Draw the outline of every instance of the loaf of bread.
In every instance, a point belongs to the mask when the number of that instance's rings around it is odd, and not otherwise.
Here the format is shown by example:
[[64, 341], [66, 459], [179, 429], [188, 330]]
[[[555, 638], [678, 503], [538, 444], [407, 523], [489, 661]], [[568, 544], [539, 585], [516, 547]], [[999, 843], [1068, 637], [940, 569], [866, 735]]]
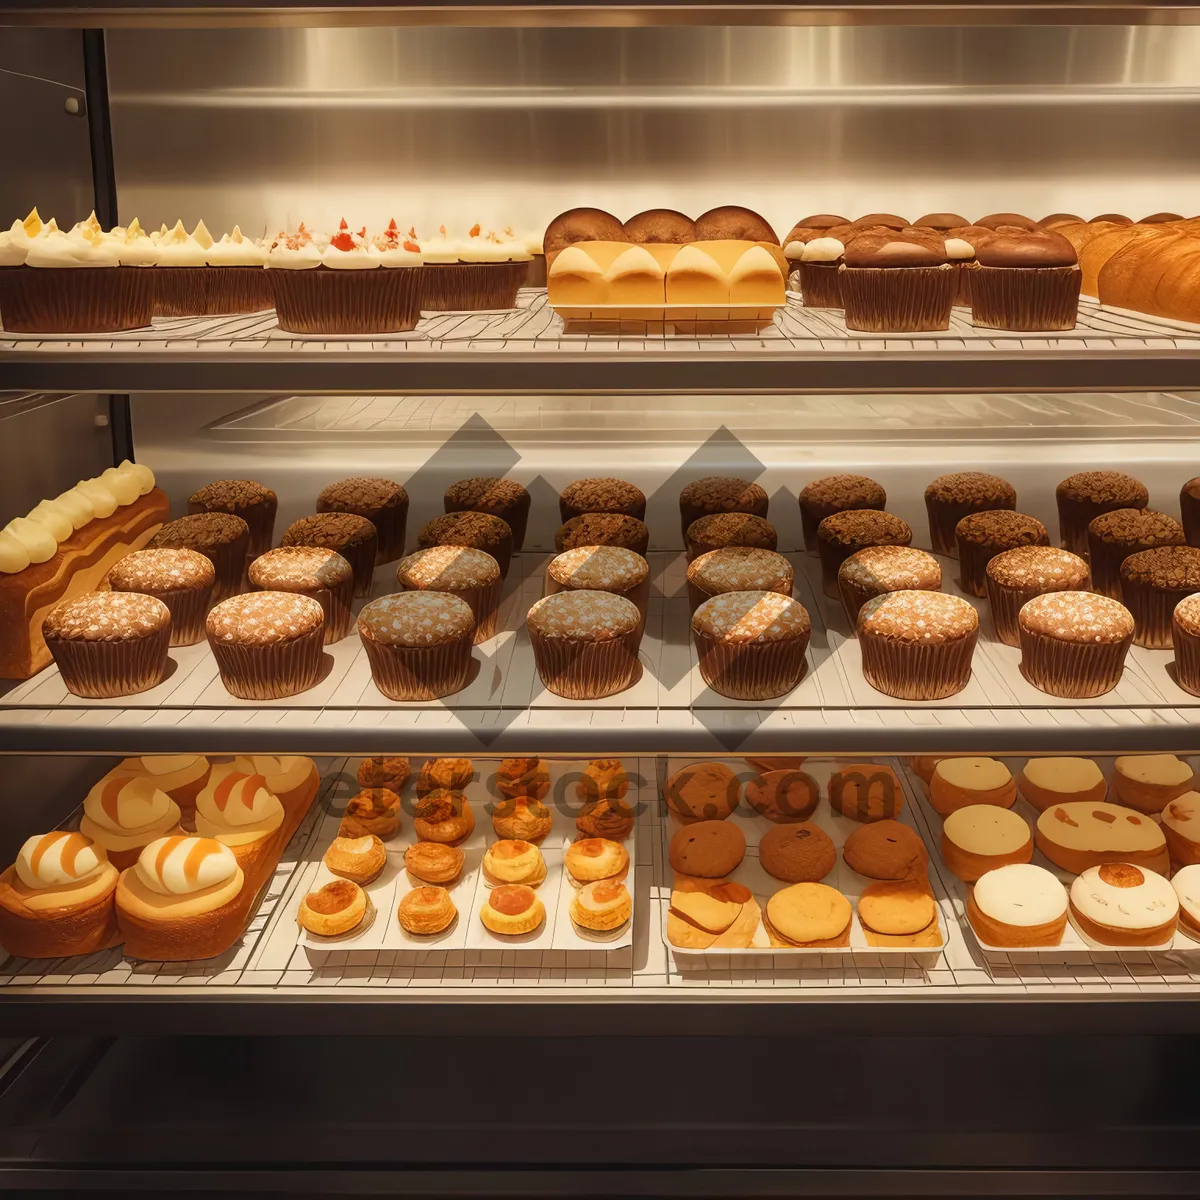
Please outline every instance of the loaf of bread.
[[1187, 222], [1129, 227], [1146, 231], [1140, 236], [1131, 237], [1110, 256], [1101, 268], [1097, 277], [1097, 296], [1103, 304], [1175, 320], [1200, 322], [1200, 226]]

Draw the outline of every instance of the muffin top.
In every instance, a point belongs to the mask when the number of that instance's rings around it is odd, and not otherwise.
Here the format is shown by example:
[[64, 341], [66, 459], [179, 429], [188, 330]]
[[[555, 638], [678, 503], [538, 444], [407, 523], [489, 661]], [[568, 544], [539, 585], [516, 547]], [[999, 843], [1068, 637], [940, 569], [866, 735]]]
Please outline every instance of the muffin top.
[[608, 592], [588, 590], [573, 590], [554, 594], [537, 601], [527, 613], [527, 626], [547, 638], [586, 641], [605, 641], [631, 633], [640, 623], [640, 615], [636, 606], [626, 598]]
[[1011, 228], [1026, 231], [1031, 231], [1037, 229], [1037, 224], [1030, 218], [1021, 214], [1009, 212], [1002, 212], [984, 215], [977, 220], [973, 224], [992, 230], [997, 230], [1001, 228]]
[[284, 533], [281, 540], [281, 546], [302, 545], [337, 549], [362, 545], [378, 537], [375, 525], [368, 519], [359, 515], [345, 512], [325, 512], [304, 517], [292, 523]]
[[943, 232], [970, 224], [966, 219], [955, 213], [942, 212], [928, 214], [913, 222], [915, 228], [926, 227]]
[[500, 568], [496, 560], [484, 551], [472, 547], [452, 545], [440, 545], [418, 551], [402, 559], [397, 567], [396, 578], [401, 587], [410, 590], [429, 590], [454, 592], [491, 586], [500, 578]]
[[254, 586], [264, 590], [303, 591], [335, 588], [353, 578], [351, 564], [334, 550], [313, 546], [284, 546], [264, 553], [251, 563], [248, 573], [249, 580]]
[[1048, 544], [1048, 533], [1044, 525], [1034, 517], [1006, 509], [995, 509], [968, 514], [957, 523], [955, 530], [955, 538], [964, 543], [978, 546], [1012, 548], [1018, 546]]
[[713, 476], [699, 479], [685, 486], [680, 493], [679, 500], [681, 507], [694, 507], [710, 513], [727, 512], [766, 513], [768, 504], [768, 495], [760, 485], [741, 478]]
[[944, 239], [935, 230], [906, 227], [901, 230], [877, 229], [868, 228], [850, 240], [845, 249], [845, 263], [848, 268], [892, 268], [937, 267], [948, 263]]
[[578, 546], [560, 554], [551, 561], [548, 568], [549, 575], [562, 587], [577, 590], [626, 591], [644, 582], [649, 577], [649, 564], [641, 555], [623, 546]]
[[462, 545], [486, 550], [512, 541], [511, 527], [500, 517], [485, 513], [467, 511], [451, 513], [438, 517], [428, 523], [421, 532], [418, 539], [418, 545], [423, 548], [441, 545]]
[[973, 606], [961, 598], [936, 591], [905, 590], [889, 592], [869, 600], [860, 611], [858, 622], [859, 633], [911, 644], [945, 643], [970, 636], [978, 630], [978, 616]]
[[811, 620], [804, 606], [797, 600], [773, 591], [752, 590], [728, 592], [711, 597], [697, 608], [692, 619], [693, 630], [726, 643], [740, 645], [770, 643], [789, 640], [811, 633]]
[[715, 595], [730, 592], [775, 591], [785, 587], [790, 595], [794, 580], [794, 571], [784, 556], [771, 550], [748, 546], [729, 546], [707, 552], [694, 559], [687, 569], [687, 580], [702, 591]]
[[818, 527], [818, 538], [828, 543], [845, 546], [900, 545], [906, 546], [911, 542], [912, 532], [907, 522], [891, 514], [877, 510], [851, 510], [832, 514], [821, 521]]
[[170, 611], [163, 602], [153, 597], [135, 592], [88, 592], [57, 604], [45, 618], [42, 627], [44, 637], [62, 640], [97, 642], [118, 642], [143, 638], [170, 626]]
[[1200, 475], [1187, 481], [1181, 488], [1181, 497], [1185, 496], [1191, 499], [1200, 499]]
[[860, 508], [883, 508], [886, 504], [886, 491], [880, 484], [866, 476], [851, 474], [843, 474], [825, 477], [808, 483], [801, 491], [798, 498], [801, 506], [814, 509], [827, 515], [837, 512]]
[[1142, 551], [1125, 558], [1120, 567], [1121, 581], [1167, 590], [1195, 589], [1200, 591], [1200, 549], [1184, 545], [1168, 545]]
[[1021, 629], [1069, 642], [1085, 644], [1113, 644], [1131, 638], [1134, 630], [1134, 618], [1124, 605], [1106, 597], [1083, 591], [1055, 591], [1036, 596], [1021, 607], [1018, 618]]
[[323, 628], [324, 614], [321, 605], [310, 597], [284, 591], [262, 591], [235, 596], [215, 606], [207, 616], [206, 629], [209, 640], [246, 645], [265, 646], [288, 642]]
[[1024, 229], [1002, 228], [991, 237], [979, 240], [975, 248], [976, 260], [981, 266], [1003, 268], [1052, 268], [1075, 267], [1078, 262], [1076, 250], [1068, 239], [1049, 229]]
[[1194, 636], [1200, 636], [1200, 593], [1194, 593], [1182, 599], [1176, 606], [1174, 610], [1174, 620], [1184, 632]]
[[212, 482], [199, 489], [190, 496], [189, 504], [207, 511], [233, 513], [240, 509], [262, 504], [276, 502], [277, 498], [274, 491], [256, 482], [247, 480], [221, 480]]
[[595, 545], [611, 545], [639, 551], [648, 543], [648, 531], [646, 525], [636, 517], [615, 513], [586, 513], [568, 520], [555, 534], [555, 548], [558, 553], [571, 549]]
[[515, 481], [496, 477], [473, 477], [455, 482], [447, 489], [444, 499], [448, 511], [482, 511], [505, 510], [529, 503], [530, 495], [526, 488]]
[[1064, 590], [1080, 590], [1086, 588], [1090, 579], [1089, 565], [1080, 557], [1070, 552], [1049, 546], [1025, 546], [1006, 551], [991, 559], [986, 568], [987, 575], [1000, 586], [1016, 589], [1049, 588]]
[[633, 484], [612, 477], [598, 477], [578, 480], [567, 485], [559, 495], [563, 505], [580, 513], [619, 513], [634, 516], [645, 510], [646, 498], [643, 492]]
[[182, 548], [143, 550], [127, 555], [109, 570], [108, 579], [111, 588], [124, 592], [147, 592], [152, 594], [165, 591], [211, 587], [215, 581], [215, 570], [210, 559], [196, 551]]
[[937, 591], [941, 588], [942, 574], [940, 564], [931, 554], [906, 546], [869, 546], [853, 554], [840, 565], [838, 578], [852, 586], [886, 592], [905, 590]]
[[250, 528], [241, 517], [223, 512], [207, 512], [186, 515], [164, 524], [147, 543], [147, 549], [217, 547], [235, 542], [240, 538], [248, 538]]
[[1089, 523], [1088, 534], [1098, 542], [1106, 545], [1151, 547], [1169, 545], [1185, 545], [1186, 539], [1182, 525], [1169, 515], [1151, 510], [1130, 508], [1114, 510], [1096, 517]]
[[1122, 507], [1141, 509], [1147, 506], [1149, 498], [1147, 489], [1140, 481], [1122, 472], [1102, 470], [1081, 472], [1068, 477], [1057, 485], [1056, 492], [1057, 499], [1080, 503], [1103, 504], [1113, 505], [1119, 502]]
[[1016, 491], [1006, 480], [991, 474], [980, 472], [957, 472], [942, 475], [933, 480], [925, 490], [925, 500], [952, 504], [987, 505], [994, 509], [1016, 504]]
[[329, 485], [321, 491], [318, 497], [318, 507], [323, 511], [356, 513], [363, 509], [371, 510], [404, 507], [408, 507], [408, 495], [402, 486], [387, 479], [371, 477], [351, 477]]
[[777, 536], [774, 527], [762, 517], [738, 512], [712, 514], [693, 521], [686, 531], [685, 540], [690, 544], [721, 546], [746, 546], [774, 550], [777, 545]]
[[447, 644], [472, 635], [475, 627], [475, 619], [471, 608], [459, 597], [447, 593], [430, 591], [407, 591], [378, 598], [364, 607], [358, 619], [358, 628], [361, 636], [383, 645], [418, 648]]

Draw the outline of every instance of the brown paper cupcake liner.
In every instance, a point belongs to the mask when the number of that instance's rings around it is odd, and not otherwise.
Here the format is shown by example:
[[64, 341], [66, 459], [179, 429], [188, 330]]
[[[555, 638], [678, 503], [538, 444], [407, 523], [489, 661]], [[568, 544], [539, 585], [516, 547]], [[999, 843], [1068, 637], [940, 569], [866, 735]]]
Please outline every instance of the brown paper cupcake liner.
[[154, 310], [153, 268], [107, 267], [37, 268], [23, 265], [0, 269], [0, 321], [7, 332], [36, 333], [98, 333], [131, 330], [150, 326]]
[[476, 622], [473, 642], [477, 644], [495, 636], [503, 581], [499, 576], [493, 583], [484, 587], [479, 587], [451, 592], [471, 607]]
[[352, 335], [397, 333], [414, 329], [420, 317], [423, 267], [407, 267], [346, 270], [319, 266], [309, 269], [294, 270], [277, 268], [268, 271], [279, 329], [306, 334]]
[[974, 264], [970, 267], [972, 323], [979, 327], [1020, 331], [1053, 331], [1074, 329], [1076, 325], [1082, 273], [1078, 266], [1046, 268], [999, 268]]
[[845, 545], [818, 539], [817, 547], [822, 573], [822, 589], [824, 595], [836, 600], [840, 599], [839, 580], [839, 573], [841, 565], [856, 552], [865, 547], [858, 545]]
[[[986, 592], [995, 633], [999, 641], [1008, 646], [1020, 647], [1020, 629], [1018, 617], [1021, 607], [1030, 600], [1043, 593], [1041, 589], [1013, 589], [999, 585], [989, 575], [985, 579]], [[1046, 589], [1050, 591], [1061, 589]]]
[[1174, 664], [1176, 681], [1181, 688], [1193, 695], [1200, 696], [1200, 639], [1182, 629], [1178, 623], [1173, 622], [1173, 643], [1175, 654]]
[[1137, 552], [1136, 548], [1132, 549], [1124, 546], [1117, 546], [1107, 543], [1101, 543], [1088, 538], [1089, 552], [1087, 556], [1091, 573], [1091, 591], [1118, 601], [1123, 601], [1120, 567], [1125, 558]]
[[216, 574], [211, 599], [214, 604], [245, 591], [249, 541], [248, 534], [224, 543], [195, 548], [212, 562]]
[[1034, 687], [1056, 697], [1074, 699], [1097, 697], [1111, 691], [1120, 681], [1126, 656], [1131, 643], [1130, 639], [1115, 643], [1076, 643], [1039, 634], [1022, 628], [1020, 632], [1021, 673]]
[[948, 330], [957, 283], [951, 266], [892, 268], [849, 268], [843, 264], [840, 268], [840, 286], [847, 328], [861, 331], [888, 333]]
[[956, 287], [954, 305], [961, 307], [971, 307], [971, 270], [969, 264], [959, 263], [954, 266], [956, 281]]
[[208, 268], [204, 266], [193, 267], [164, 267], [150, 268], [154, 284], [154, 315], [162, 317], [183, 317], [208, 315]]
[[270, 499], [241, 509], [236, 514], [246, 521], [249, 528], [249, 536], [247, 554], [248, 559], [253, 560], [271, 549], [273, 544], [274, 528], [278, 504], [277, 499]]
[[185, 646], [197, 644], [204, 641], [207, 614], [211, 605], [211, 587], [181, 589], [155, 593], [155, 597], [163, 602], [171, 613], [170, 646]]
[[970, 682], [972, 659], [978, 636], [977, 630], [966, 637], [937, 644], [910, 644], [870, 635], [859, 637], [864, 678], [876, 690], [899, 699], [923, 701], [947, 698], [964, 690]]
[[466, 311], [513, 308], [530, 264], [521, 262], [507, 263], [469, 263], [427, 264], [419, 268], [422, 278], [421, 310], [426, 311]]
[[799, 266], [800, 286], [804, 307], [818, 308], [839, 309], [843, 306], [838, 263], [808, 263], [801, 262]]
[[210, 266], [205, 269], [205, 311], [207, 315], [244, 314], [270, 310], [274, 303], [270, 279], [266, 267], [245, 265], [228, 267]]
[[1084, 505], [1069, 499], [1059, 499], [1057, 504], [1062, 548], [1082, 558], [1090, 563], [1090, 550], [1087, 533], [1089, 523], [1098, 513], [1093, 505]]
[[328, 590], [324, 588], [312, 593], [311, 597], [320, 603], [325, 616], [324, 633], [324, 644], [328, 645], [340, 641], [349, 634], [353, 620], [352, 606], [354, 594], [353, 577]]
[[361, 637], [376, 687], [387, 698], [397, 701], [426, 701], [438, 699], [461, 691], [469, 682], [472, 663], [472, 637], [464, 637], [444, 644], [427, 647], [408, 647], [383, 645], [367, 637]]
[[547, 288], [547, 263], [545, 254], [535, 254], [531, 260], [526, 266], [526, 273], [521, 286], [537, 288]]
[[632, 686], [639, 680], [641, 669], [637, 654], [643, 632], [640, 626], [628, 634], [598, 642], [583, 642], [573, 639], [547, 638], [531, 627], [528, 631], [539, 676], [546, 688], [555, 694], [571, 700], [592, 700], [614, 695]]
[[[625, 590], [615, 588], [599, 589], [628, 600], [636, 606], [639, 612], [643, 629], [647, 618], [650, 589], [649, 577]], [[563, 587], [547, 572], [545, 577], [544, 594], [551, 595], [562, 591], [571, 590]]]
[[364, 543], [335, 547], [335, 551], [348, 561], [352, 569], [354, 595], [362, 597], [369, 596], [372, 588], [377, 554], [376, 550], [377, 540], [368, 538]]
[[1192, 591], [1184, 589], [1167, 589], [1132, 583], [1123, 580], [1120, 599], [1134, 617], [1133, 644], [1150, 649], [1170, 649], [1173, 644], [1174, 609]]
[[95, 642], [75, 639], [47, 640], [47, 644], [59, 669], [64, 685], [74, 695], [92, 700], [134, 695], [156, 686], [166, 676], [171, 630], [169, 625], [142, 637], [110, 642]]
[[223, 684], [233, 696], [248, 700], [272, 700], [297, 695], [315, 686], [322, 678], [324, 631], [322, 627], [286, 642], [269, 645], [242, 645], [209, 639]]
[[772, 642], [732, 645], [693, 628], [692, 634], [698, 657], [701, 678], [710, 689], [725, 697], [746, 701], [766, 700], [785, 695], [794, 689], [803, 679], [806, 668], [805, 655], [810, 638], [808, 631], [794, 638]]
[[379, 510], [371, 519], [377, 530], [378, 542], [375, 559], [377, 565], [396, 561], [404, 556], [408, 507], [408, 502], [400, 505]]

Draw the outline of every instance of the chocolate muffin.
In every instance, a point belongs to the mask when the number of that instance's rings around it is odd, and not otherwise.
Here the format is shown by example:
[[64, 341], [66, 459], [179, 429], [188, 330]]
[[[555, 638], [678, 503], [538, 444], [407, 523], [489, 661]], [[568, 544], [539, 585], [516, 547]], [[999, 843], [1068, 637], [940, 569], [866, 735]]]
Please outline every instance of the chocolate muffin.
[[690, 610], [694, 613], [700, 604], [714, 596], [732, 592], [770, 591], [791, 597], [794, 584], [794, 572], [788, 560], [782, 555], [766, 549], [742, 546], [730, 546], [708, 552], [694, 558], [687, 568], [687, 587]]
[[450, 513], [430, 521], [418, 536], [418, 547], [424, 549], [440, 545], [453, 545], [466, 546], [481, 550], [491, 555], [499, 566], [502, 578], [506, 576], [510, 567], [513, 544], [512, 528], [502, 518], [485, 513], [470, 511]]
[[318, 496], [317, 509], [318, 513], [348, 513], [367, 519], [375, 528], [377, 535], [376, 564], [394, 561], [403, 556], [409, 498], [404, 488], [395, 482], [380, 478], [353, 477], [328, 485]]
[[769, 497], [760, 485], [741, 478], [712, 476], [699, 479], [685, 486], [680, 493], [681, 530], [685, 537], [689, 526], [702, 517], [718, 513], [744, 513], [765, 518], [768, 514]]
[[1023, 605], [1036, 596], [1055, 591], [1084, 591], [1090, 586], [1090, 575], [1087, 562], [1068, 551], [1046, 546], [1024, 546], [1001, 553], [988, 561], [985, 572], [985, 586], [994, 627], [998, 639], [1005, 645], [1020, 646], [1018, 615]]
[[593, 700], [616, 694], [634, 685], [642, 674], [637, 654], [642, 635], [642, 618], [635, 604], [623, 597], [602, 591], [563, 591], [538, 600], [528, 612], [526, 624], [539, 676], [545, 687], [555, 694], [571, 700]]
[[851, 474], [827, 476], [809, 483], [800, 491], [799, 498], [805, 547], [808, 552], [816, 554], [818, 547], [817, 529], [821, 521], [834, 513], [857, 510], [885, 510], [887, 498], [885, 488], [868, 477]]
[[1145, 485], [1129, 475], [1114, 471], [1101, 470], [1080, 472], [1069, 477], [1056, 486], [1056, 498], [1059, 517], [1060, 539], [1063, 548], [1086, 559], [1089, 552], [1087, 530], [1091, 521], [1104, 513], [1125, 508], [1143, 509], [1148, 506], [1149, 496]]
[[1075, 328], [1082, 277], [1075, 248], [1064, 236], [1048, 229], [1013, 230], [1003, 229], [975, 246], [975, 261], [969, 268], [973, 325], [988, 328], [1022, 331], [1051, 331]]
[[827, 229], [812, 229], [798, 231], [789, 242], [785, 252], [789, 257], [789, 285], [800, 290], [803, 305], [808, 308], [842, 309], [839, 269], [844, 260], [845, 242], [856, 232], [851, 226], [840, 226]]
[[216, 602], [243, 591], [249, 540], [249, 528], [245, 520], [235, 515], [213, 512], [188, 515], [164, 524], [147, 544], [146, 549], [189, 549], [204, 555], [213, 564], [215, 575], [211, 599]]
[[307, 546], [335, 550], [351, 565], [354, 577], [356, 595], [365, 596], [370, 594], [377, 555], [377, 532], [373, 523], [367, 518], [352, 513], [321, 513], [302, 518], [292, 523], [283, 534], [281, 546]]
[[818, 551], [821, 563], [824, 595], [839, 600], [838, 575], [842, 563], [857, 551], [869, 546], [909, 546], [913, 532], [905, 521], [889, 513], [872, 510], [852, 510], [834, 514], [822, 520], [818, 528]]
[[852, 628], [856, 627], [859, 612], [867, 602], [877, 596], [896, 591], [940, 591], [942, 580], [941, 564], [931, 555], [910, 546], [870, 546], [856, 552], [842, 562], [838, 572], [838, 590], [846, 614]]
[[644, 626], [648, 610], [650, 569], [646, 559], [636, 552], [620, 546], [581, 546], [563, 552], [554, 558], [548, 566], [545, 584], [546, 595], [551, 595], [563, 591], [601, 591], [628, 599], [637, 606]]
[[403, 559], [397, 568], [396, 577], [401, 591], [434, 591], [457, 596], [469, 605], [476, 621], [474, 640], [477, 644], [495, 636], [498, 609], [501, 595], [502, 579], [498, 563], [489, 553], [471, 547], [444, 545], [421, 550]]
[[140, 550], [128, 555], [111, 568], [107, 576], [109, 587], [116, 592], [129, 592], [152, 596], [163, 602], [171, 613], [170, 646], [193, 645], [203, 640], [205, 623], [215, 579], [215, 570], [210, 560], [198, 552], [185, 549]]
[[1135, 621], [1133, 640], [1137, 645], [1152, 649], [1166, 649], [1172, 646], [1172, 616], [1177, 605], [1186, 597], [1200, 591], [1200, 549], [1181, 545], [1170, 545], [1142, 551], [1125, 558], [1119, 569], [1122, 600]]
[[694, 521], [687, 529], [685, 535], [685, 546], [689, 562], [700, 555], [713, 550], [733, 546], [743, 546], [771, 550], [776, 550], [778, 539], [774, 527], [763, 518], [742, 513], [717, 513]]
[[479, 512], [500, 518], [508, 524], [512, 533], [513, 551], [518, 552], [523, 548], [531, 505], [531, 496], [526, 488], [513, 480], [491, 477], [474, 477], [456, 482], [445, 492], [444, 509], [445, 513], [466, 512]]
[[956, 288], [956, 274], [947, 256], [944, 239], [933, 230], [907, 228], [901, 231], [868, 229], [846, 243], [843, 261], [839, 269], [839, 282], [847, 329], [880, 333], [948, 330]]
[[1180, 493], [1181, 518], [1187, 544], [1200, 547], [1200, 476], [1186, 482], [1182, 487]]
[[1056, 591], [1035, 597], [1022, 606], [1018, 617], [1021, 653], [1020, 671], [1035, 688], [1057, 697], [1074, 699], [1095, 697], [1111, 691], [1119, 682], [1134, 630], [1134, 618], [1124, 606], [1109, 598], [1082, 591]]
[[1022, 546], [1049, 546], [1049, 537], [1045, 526], [1035, 518], [1010, 510], [994, 510], [972, 513], [962, 518], [955, 527], [955, 538], [960, 567], [960, 583], [964, 591], [981, 598], [986, 595], [986, 569], [989, 562], [1000, 553]]
[[245, 700], [272, 700], [293, 696], [312, 688], [320, 681], [323, 671], [324, 611], [317, 601], [307, 596], [283, 592], [256, 592], [232, 597], [213, 608], [207, 617], [206, 632], [223, 684], [232, 695]]
[[568, 550], [589, 546], [619, 546], [644, 556], [648, 550], [649, 532], [644, 523], [635, 517], [612, 513], [588, 513], [569, 519], [555, 534], [555, 549], [558, 555]]
[[354, 596], [354, 577], [351, 565], [342, 555], [333, 550], [312, 546], [287, 546], [268, 551], [250, 563], [248, 574], [250, 585], [256, 590], [297, 594], [309, 597], [321, 605], [324, 615], [324, 643], [328, 645], [339, 641], [348, 634], [352, 620], [351, 608]]
[[358, 618], [358, 629], [377, 689], [385, 696], [396, 701], [430, 701], [461, 691], [470, 680], [476, 618], [469, 605], [457, 596], [433, 591], [408, 591], [379, 598], [364, 607]]
[[651, 209], [638, 213], [623, 223], [624, 240], [634, 244], [685, 244], [697, 240], [695, 223], [685, 215], [675, 210], [667, 209]]
[[1168, 515], [1146, 509], [1118, 509], [1095, 518], [1088, 524], [1088, 545], [1093, 591], [1117, 600], [1122, 600], [1120, 569], [1122, 562], [1130, 555], [1160, 546], [1175, 546], [1187, 544], [1183, 526]]
[[1175, 609], [1172, 622], [1172, 640], [1175, 653], [1174, 665], [1175, 679], [1179, 686], [1192, 695], [1200, 696], [1200, 594], [1193, 594], [1181, 600]]
[[980, 472], [958, 472], [939, 476], [925, 488], [925, 502], [928, 516], [931, 546], [934, 553], [957, 558], [958, 552], [955, 531], [960, 521], [969, 514], [986, 511], [1015, 509], [1016, 493], [1011, 484], [997, 476]]
[[193, 493], [189, 499], [188, 512], [192, 514], [220, 512], [238, 516], [246, 522], [249, 532], [248, 556], [254, 559], [271, 547], [278, 504], [277, 496], [274, 491], [256, 482], [247, 480], [222, 480], [210, 483]]
[[576, 480], [568, 485], [559, 495], [560, 520], [564, 523], [587, 513], [612, 513], [628, 515], [644, 522], [646, 511], [646, 498], [643, 492], [634, 485], [625, 481], [609, 477]]

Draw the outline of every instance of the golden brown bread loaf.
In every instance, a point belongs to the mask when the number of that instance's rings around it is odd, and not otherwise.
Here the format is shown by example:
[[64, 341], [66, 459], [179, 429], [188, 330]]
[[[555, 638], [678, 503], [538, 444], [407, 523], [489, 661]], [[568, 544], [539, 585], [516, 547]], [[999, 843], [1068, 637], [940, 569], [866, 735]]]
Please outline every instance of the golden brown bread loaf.
[[1157, 226], [1151, 236], [1132, 239], [1111, 256], [1101, 269], [1098, 279], [1097, 294], [1103, 304], [1167, 318], [1192, 322], [1200, 321], [1200, 237], [1169, 230], [1163, 226]]
[[1102, 268], [1114, 254], [1135, 242], [1158, 236], [1158, 230], [1147, 226], [1129, 225], [1112, 227], [1090, 239], [1078, 253], [1082, 273], [1081, 294], [1098, 298], [1097, 278]]

